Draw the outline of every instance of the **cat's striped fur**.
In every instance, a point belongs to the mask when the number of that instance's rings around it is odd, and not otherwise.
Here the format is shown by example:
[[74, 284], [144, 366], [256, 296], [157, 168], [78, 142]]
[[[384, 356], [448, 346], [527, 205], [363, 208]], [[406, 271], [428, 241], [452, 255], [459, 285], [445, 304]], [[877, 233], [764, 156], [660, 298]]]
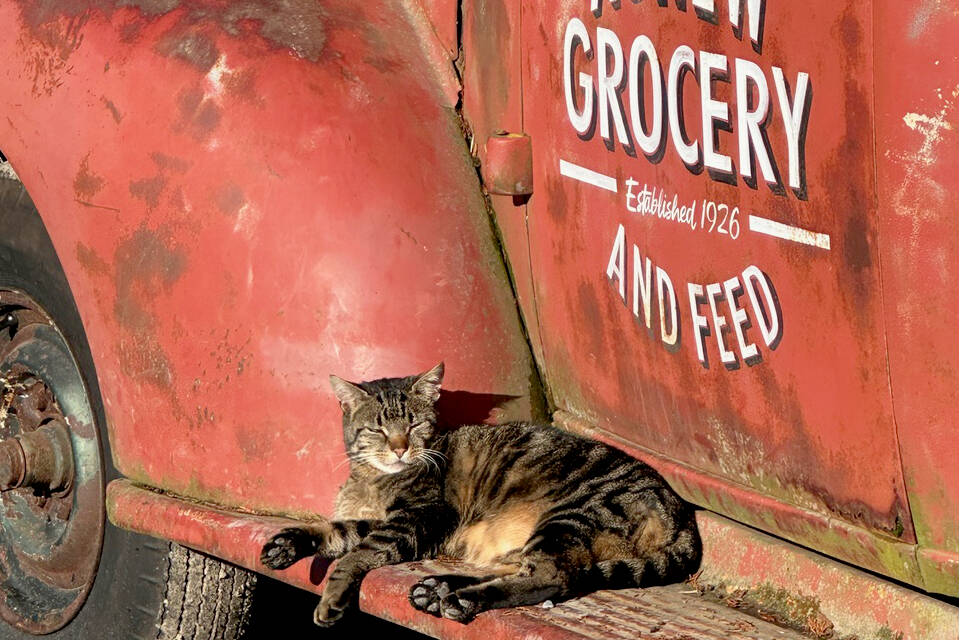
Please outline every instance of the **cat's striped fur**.
[[414, 586], [409, 597], [414, 608], [465, 623], [481, 611], [568, 598], [598, 589], [646, 586], [682, 579], [696, 570], [701, 552], [693, 512], [652, 468], [613, 448], [548, 426], [522, 423], [466, 426], [441, 436], [433, 433], [443, 364], [422, 375], [354, 384], [331, 378], [344, 410], [344, 435], [352, 470], [339, 495], [334, 522], [282, 531], [263, 548], [262, 561], [271, 568], [282, 568], [313, 554], [339, 559], [313, 618], [320, 625], [330, 624], [355, 602], [363, 576], [375, 567], [443, 555], [458, 557], [483, 567], [480, 576], [451, 575], [428, 578]]

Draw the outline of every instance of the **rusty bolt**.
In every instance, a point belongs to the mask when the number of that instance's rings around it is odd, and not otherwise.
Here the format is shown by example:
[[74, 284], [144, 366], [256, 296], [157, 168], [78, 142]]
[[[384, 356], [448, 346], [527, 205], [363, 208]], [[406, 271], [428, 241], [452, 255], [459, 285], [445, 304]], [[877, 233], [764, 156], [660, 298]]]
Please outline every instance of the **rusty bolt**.
[[5, 490], [21, 486], [24, 477], [25, 461], [24, 454], [19, 439], [15, 438], [9, 438], [0, 442], [0, 490]]
[[0, 491], [29, 486], [53, 493], [69, 491], [72, 487], [74, 475], [74, 465], [72, 447], [67, 426], [60, 420], [53, 420], [32, 431], [20, 434], [0, 442]]

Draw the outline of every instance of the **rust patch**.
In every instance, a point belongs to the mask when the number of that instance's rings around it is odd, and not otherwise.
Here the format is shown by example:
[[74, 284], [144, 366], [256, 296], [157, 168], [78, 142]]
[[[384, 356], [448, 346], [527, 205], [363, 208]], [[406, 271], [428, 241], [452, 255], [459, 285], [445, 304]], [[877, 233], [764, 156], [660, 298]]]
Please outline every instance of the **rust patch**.
[[205, 139], [219, 124], [221, 117], [221, 112], [219, 108], [212, 100], [204, 99], [204, 92], [201, 87], [195, 86], [180, 93], [177, 100], [180, 117], [178, 126], [185, 130], [198, 141]]
[[82, 160], [73, 184], [76, 197], [80, 199], [88, 199], [94, 196], [104, 187], [105, 179], [89, 170], [89, 152]]
[[170, 170], [177, 173], [185, 173], [191, 164], [182, 158], [174, 156], [167, 155], [160, 152], [153, 152], [150, 156], [152, 160], [158, 168], [163, 169]]
[[846, 227], [843, 244], [844, 249], [843, 256], [849, 268], [855, 273], [870, 269], [873, 261], [871, 253], [870, 240], [871, 234], [863, 215], [852, 215], [848, 220]]
[[219, 188], [216, 195], [216, 203], [218, 208], [224, 213], [230, 215], [235, 215], [246, 202], [242, 189], [234, 183], [227, 183]]
[[167, 245], [156, 231], [141, 227], [128, 239], [118, 246], [115, 255], [116, 273], [115, 277], [116, 297], [114, 308], [114, 316], [118, 324], [129, 331], [129, 335], [119, 340], [120, 364], [125, 374], [134, 379], [143, 379], [163, 387], [169, 387], [172, 380], [169, 362], [154, 333], [157, 317], [148, 305], [169, 288], [179, 279], [186, 267], [186, 257], [184, 253]]
[[275, 45], [290, 49], [299, 57], [314, 62], [318, 61], [326, 43], [326, 30], [324, 24], [324, 13], [319, 4], [311, 0], [286, 0], [274, 4], [247, 1], [232, 3], [223, 14], [223, 28], [232, 36], [241, 35], [241, 26], [244, 21], [252, 20], [260, 23], [259, 32], [262, 37]]
[[269, 457], [271, 449], [267, 442], [265, 433], [259, 429], [247, 427], [238, 425], [235, 432], [237, 445], [243, 457], [246, 462], [257, 461], [262, 461]]
[[[300, 58], [314, 62], [319, 60], [327, 40], [326, 16], [323, 8], [313, 0], [288, 0], [272, 3], [247, 0], [236, 2], [191, 5], [182, 19], [194, 25], [202, 21], [216, 24], [234, 38], [249, 31], [248, 23], [254, 23], [259, 35], [275, 46], [290, 50]], [[145, 24], [144, 18], [153, 18], [167, 14], [181, 7], [181, 0], [41, 0], [37, 2], [21, 3], [21, 19], [38, 40], [43, 32], [64, 20], [84, 22], [95, 12], [110, 17], [117, 8], [134, 8], [139, 10], [141, 16], [120, 26], [120, 39], [125, 42], [131, 42], [139, 36]], [[211, 67], [210, 57], [215, 48], [211, 39], [174, 44], [169, 53], [205, 70]], [[71, 38], [58, 36], [54, 39], [67, 44]]]
[[68, 61], [72, 53], [80, 47], [83, 39], [82, 29], [87, 20], [87, 16], [81, 15], [49, 22], [33, 29], [34, 43], [28, 42], [21, 36], [19, 45], [32, 53], [28, 57], [28, 67], [32, 77], [32, 92], [34, 96], [51, 95], [64, 81], [71, 68]]
[[247, 69], [234, 71], [226, 75], [224, 79], [224, 87], [229, 94], [248, 100], [253, 100], [258, 98], [255, 83], [256, 79], [256, 75], [252, 70]]
[[220, 56], [220, 52], [211, 38], [205, 34], [196, 32], [183, 32], [178, 29], [174, 29], [162, 38], [156, 47], [157, 52], [165, 56], [181, 60], [193, 66], [204, 73], [211, 69]]
[[123, 116], [113, 102], [105, 97], [106, 96], [101, 96], [101, 101], [104, 105], [110, 112], [115, 122], [119, 124], [123, 118]]
[[159, 16], [167, 13], [180, 6], [180, 0], [118, 0], [116, 4], [120, 7], [133, 7], [139, 9], [145, 16]]
[[141, 226], [131, 238], [118, 245], [115, 256], [117, 300], [114, 311], [115, 317], [120, 325], [137, 332], [153, 328], [155, 321], [153, 315], [140, 301], [153, 301], [162, 292], [169, 289], [181, 276], [186, 266], [186, 257], [183, 252], [169, 247], [156, 232]]
[[75, 250], [77, 261], [88, 274], [100, 276], [108, 275], [110, 271], [109, 266], [95, 251], [81, 242], [77, 242]]
[[162, 192], [166, 184], [166, 178], [161, 175], [130, 182], [129, 189], [131, 195], [145, 202], [150, 209], [154, 209], [158, 206]]

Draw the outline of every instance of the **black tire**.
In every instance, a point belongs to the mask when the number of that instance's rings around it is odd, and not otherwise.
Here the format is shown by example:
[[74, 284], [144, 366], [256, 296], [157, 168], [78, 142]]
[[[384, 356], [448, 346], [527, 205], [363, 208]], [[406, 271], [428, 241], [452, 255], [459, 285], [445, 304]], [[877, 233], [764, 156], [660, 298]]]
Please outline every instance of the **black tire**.
[[[45, 637], [58, 639], [150, 640], [159, 639], [234, 640], [242, 636], [247, 624], [256, 575], [170, 543], [117, 529], [107, 521], [98, 570], [91, 591], [76, 617], [60, 630]], [[80, 368], [97, 424], [106, 483], [119, 476], [112, 463], [101, 399], [94, 365], [80, 318], [60, 262], [36, 208], [20, 182], [0, 170], [0, 287], [28, 293], [52, 318], [69, 345]], [[0, 621], [0, 639], [22, 639], [34, 637]]]

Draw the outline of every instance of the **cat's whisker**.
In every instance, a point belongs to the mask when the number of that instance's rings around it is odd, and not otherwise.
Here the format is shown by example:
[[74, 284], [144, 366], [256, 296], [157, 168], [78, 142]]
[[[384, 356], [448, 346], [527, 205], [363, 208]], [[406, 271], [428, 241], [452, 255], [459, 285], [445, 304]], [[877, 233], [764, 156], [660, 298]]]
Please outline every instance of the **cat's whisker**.
[[417, 454], [416, 459], [424, 464], [428, 469], [432, 467], [434, 469], [439, 473], [440, 469], [436, 462], [433, 458], [426, 454], [426, 450], [422, 450]]
[[446, 460], [447, 459], [446, 455], [439, 451], [434, 449], [424, 448], [423, 451], [427, 453], [432, 455], [437, 456], [442, 460]]
[[349, 462], [368, 462], [379, 459], [382, 456], [376, 452], [355, 452], [347, 454], [347, 459], [336, 466], [334, 470], [338, 469], [341, 466]]
[[446, 456], [439, 452], [431, 449], [424, 449], [423, 454], [430, 458], [434, 463], [437, 467], [439, 472], [439, 463], [446, 463]]

